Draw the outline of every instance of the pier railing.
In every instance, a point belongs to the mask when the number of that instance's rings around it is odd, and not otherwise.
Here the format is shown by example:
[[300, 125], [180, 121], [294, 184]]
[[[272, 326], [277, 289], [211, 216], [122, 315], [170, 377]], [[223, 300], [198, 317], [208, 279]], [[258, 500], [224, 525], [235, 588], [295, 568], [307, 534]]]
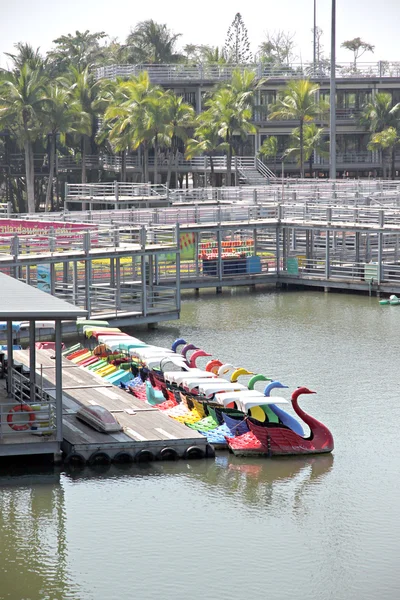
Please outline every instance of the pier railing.
[[[14, 368], [12, 371], [12, 379], [11, 398], [0, 402], [0, 441], [5, 436], [13, 436], [21, 438], [25, 436], [24, 441], [29, 441], [26, 437], [27, 434], [44, 434], [48, 435], [56, 432], [56, 401], [43, 389], [42, 380], [38, 383], [32, 384], [29, 377]], [[24, 407], [22, 410], [17, 407]]]
[[[323, 62], [314, 63], [310, 62], [298, 63], [264, 63], [260, 62], [238, 65], [223, 65], [202, 63], [194, 64], [162, 64], [158, 65], [150, 64], [120, 64], [97, 67], [96, 72], [97, 79], [116, 79], [117, 77], [128, 78], [132, 76], [136, 76], [145, 71], [149, 74], [150, 80], [155, 83], [166, 83], [191, 81], [208, 82], [222, 81], [231, 79], [234, 70], [249, 70], [255, 73], [257, 78], [283, 79], [302, 78], [330, 79], [330, 64]], [[355, 79], [391, 77], [400, 77], [400, 62], [379, 61], [375, 62], [341, 62], [336, 64], [336, 77], [345, 79], [350, 78]]]

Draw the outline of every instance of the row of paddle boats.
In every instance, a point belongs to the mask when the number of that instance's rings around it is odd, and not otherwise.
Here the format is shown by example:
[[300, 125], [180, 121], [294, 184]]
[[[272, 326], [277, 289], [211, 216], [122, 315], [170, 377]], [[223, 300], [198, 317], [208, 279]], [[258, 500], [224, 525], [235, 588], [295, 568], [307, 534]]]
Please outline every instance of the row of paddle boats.
[[[274, 381], [262, 374], [255, 374], [243, 368], [236, 368], [232, 365], [213, 358], [203, 350], [181, 338], [175, 341], [170, 349], [148, 344], [115, 328], [109, 328], [105, 322], [88, 323], [81, 325], [83, 333], [90, 340], [91, 348], [77, 346], [63, 352], [68, 359], [132, 394], [207, 437], [208, 442], [216, 448], [226, 447], [238, 456], [260, 455], [270, 457], [274, 456], [328, 453], [334, 449], [333, 436], [328, 428], [300, 408], [298, 400], [301, 395], [316, 393], [305, 387], [296, 388], [291, 396], [291, 405], [300, 421], [285, 410], [290, 404], [285, 398], [270, 393], [274, 390], [288, 388], [278, 381]], [[210, 358], [204, 368], [199, 368], [196, 364], [201, 357]], [[261, 392], [254, 388], [261, 381], [266, 388]], [[247, 385], [237, 381], [244, 376], [248, 377]], [[304, 423], [310, 429], [307, 436], [304, 431]]]

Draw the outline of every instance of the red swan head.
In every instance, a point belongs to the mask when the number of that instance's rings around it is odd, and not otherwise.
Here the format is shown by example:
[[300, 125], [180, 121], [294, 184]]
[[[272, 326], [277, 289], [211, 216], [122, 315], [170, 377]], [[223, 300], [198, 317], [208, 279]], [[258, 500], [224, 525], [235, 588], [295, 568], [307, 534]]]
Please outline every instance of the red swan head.
[[316, 394], [316, 392], [309, 389], [305, 387], [298, 387], [292, 394], [292, 400], [297, 400], [298, 397], [303, 394]]

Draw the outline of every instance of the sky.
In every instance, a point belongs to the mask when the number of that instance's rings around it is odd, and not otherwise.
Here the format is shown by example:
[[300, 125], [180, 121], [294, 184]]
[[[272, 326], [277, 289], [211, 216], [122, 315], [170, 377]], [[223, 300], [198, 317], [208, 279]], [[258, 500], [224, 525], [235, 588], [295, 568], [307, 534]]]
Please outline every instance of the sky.
[[[256, 51], [268, 32], [284, 31], [293, 34], [296, 45], [297, 62], [312, 60], [313, 0], [285, 0], [281, 1], [249, 0], [245, 2], [204, 0], [198, 3], [179, 0], [153, 0], [149, 2], [133, 2], [129, 0], [76, 0], [0, 0], [1, 17], [0, 51], [0, 67], [6, 67], [8, 61], [3, 52], [12, 52], [14, 43], [27, 42], [45, 52], [52, 48], [52, 41], [60, 35], [81, 31], [105, 31], [109, 36], [123, 42], [130, 31], [140, 21], [152, 19], [159, 23], [165, 23], [172, 32], [182, 34], [179, 43], [179, 48], [189, 43], [223, 46], [228, 28], [239, 11], [247, 28], [252, 51]], [[351, 61], [352, 53], [340, 47], [341, 42], [358, 37], [375, 46], [375, 51], [364, 55], [360, 61], [373, 62], [380, 60], [400, 61], [400, 37], [398, 33], [398, 25], [400, 21], [400, 0], [381, 0], [377, 5], [376, 0], [337, 0], [337, 61]], [[322, 41], [327, 56], [330, 52], [330, 28], [331, 0], [317, 0], [317, 24], [324, 32]]]

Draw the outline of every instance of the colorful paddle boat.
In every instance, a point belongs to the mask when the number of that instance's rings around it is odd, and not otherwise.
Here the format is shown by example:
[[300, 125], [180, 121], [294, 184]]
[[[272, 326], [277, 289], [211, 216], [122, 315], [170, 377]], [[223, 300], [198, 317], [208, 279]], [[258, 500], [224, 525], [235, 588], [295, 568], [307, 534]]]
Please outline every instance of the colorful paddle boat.
[[334, 442], [332, 434], [328, 428], [301, 409], [298, 404], [298, 397], [303, 394], [314, 394], [314, 392], [305, 387], [300, 387], [293, 392], [291, 399], [293, 408], [296, 413], [310, 428], [310, 433], [308, 437], [301, 436], [282, 424], [263, 423], [251, 417], [247, 419], [249, 432], [243, 436], [227, 439], [228, 445], [231, 451], [238, 456], [261, 455], [271, 457], [275, 456], [329, 453], [334, 449]]

